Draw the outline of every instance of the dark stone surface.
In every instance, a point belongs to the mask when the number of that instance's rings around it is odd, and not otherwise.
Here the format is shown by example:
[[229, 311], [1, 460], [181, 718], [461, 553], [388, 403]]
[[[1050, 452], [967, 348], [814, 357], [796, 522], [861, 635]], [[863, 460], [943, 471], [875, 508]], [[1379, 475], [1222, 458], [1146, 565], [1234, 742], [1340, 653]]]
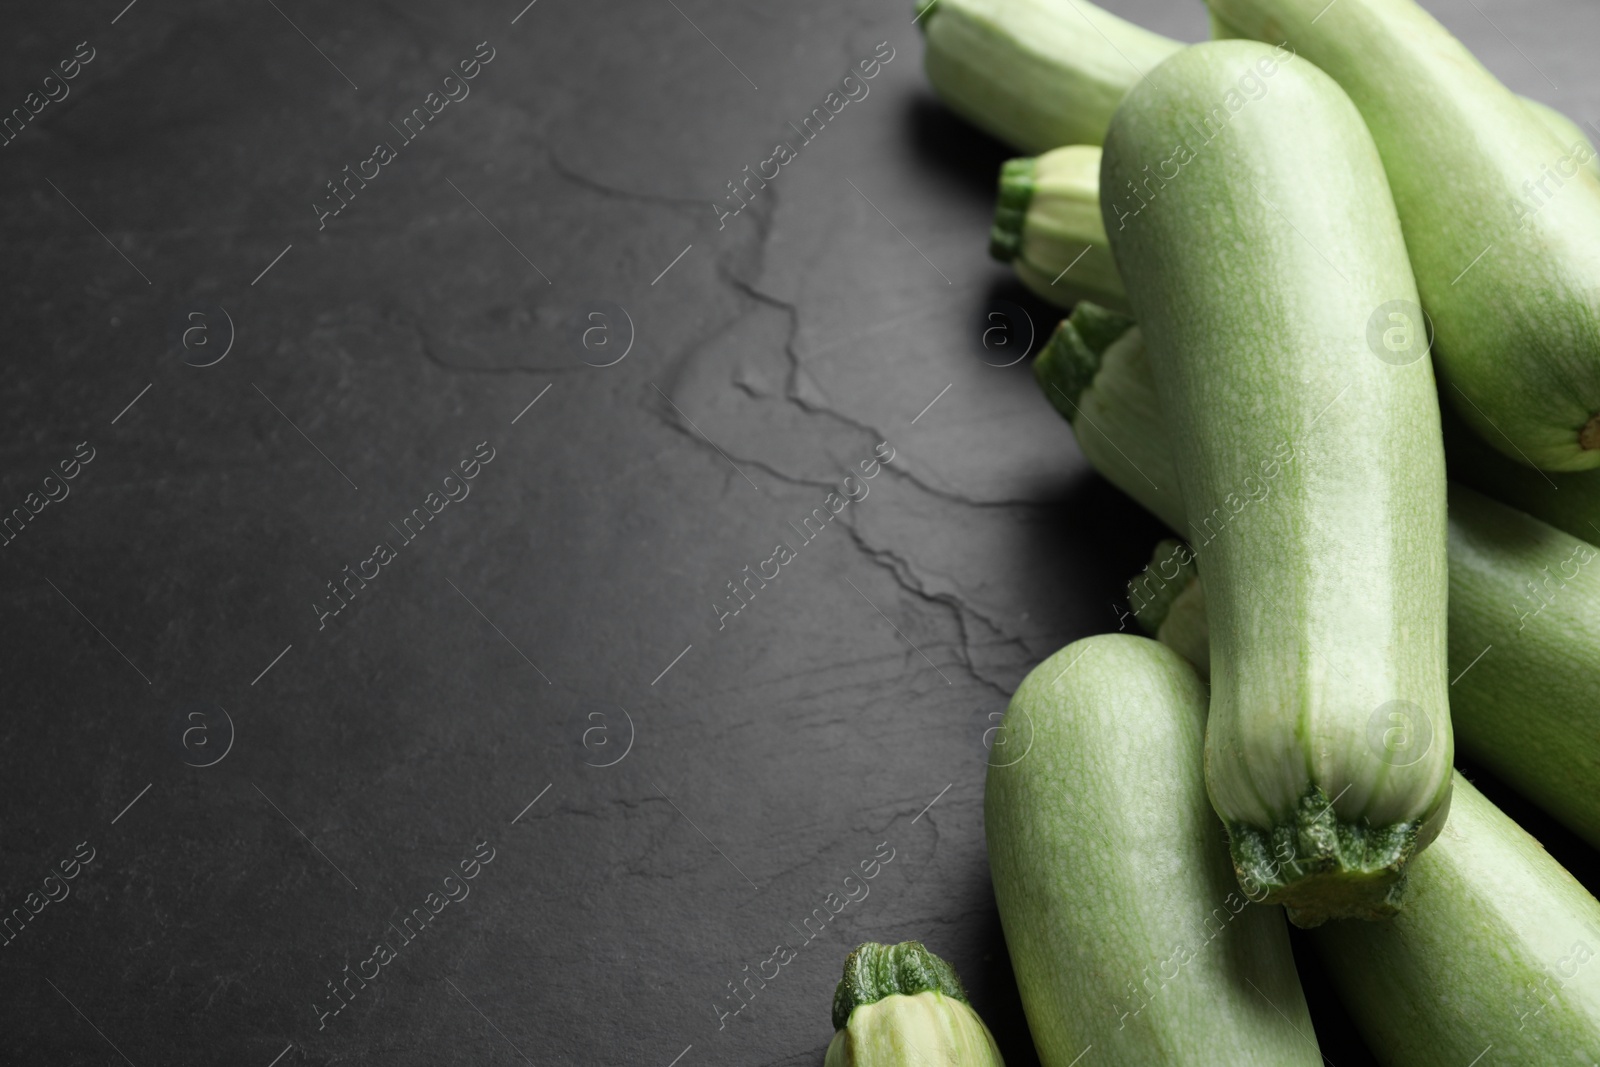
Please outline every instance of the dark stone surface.
[[[1005, 368], [980, 344], [985, 312], [1005, 299], [1052, 323], [984, 253], [993, 174], [1005, 151], [941, 111], [924, 84], [909, 4], [535, 3], [449, 5], [114, 2], [10, 11], [0, 107], [13, 108], [85, 39], [95, 58], [0, 158], [7, 333], [0, 507], [10, 510], [86, 440], [95, 458], [0, 556], [7, 592], [0, 902], [9, 910], [86, 841], [95, 858], [0, 954], [0, 1058], [17, 1063], [461, 1063], [819, 1064], [843, 955], [859, 940], [921, 938], [956, 966], [1014, 1065], [1032, 1061], [986, 873], [981, 814], [985, 731], [1029, 666], [1070, 639], [1113, 628], [1122, 586], [1161, 529], [1092, 474], [1021, 364]], [[1440, 13], [1509, 83], [1586, 119], [1600, 114], [1600, 87], [1577, 42], [1594, 39], [1600, 15], [1574, 1], [1520, 7], [1463, 0]], [[852, 104], [742, 213], [719, 230], [711, 203], [881, 41], [895, 51], [864, 100]], [[742, 568], [764, 559], [882, 441], [895, 455], [869, 488], [721, 630], [713, 606]], [[864, 860], [891, 852], [865, 899], [849, 905], [724, 1029], [714, 1006]], [[485, 840], [494, 859], [338, 1016], [327, 989]], [[392, 129], [483, 40], [495, 57], [412, 143]], [[391, 530], [483, 442], [494, 458], [411, 544]], [[387, 539], [397, 557], [319, 630], [325, 586]], [[383, 140], [398, 152], [323, 230], [312, 205]], [[602, 368], [580, 359], [583, 315], [610, 303], [615, 350], [634, 334], [626, 359]], [[1203, 9], [1146, 2], [1112, 7], [1178, 37], [1203, 36]], [[1333, 1006], [1318, 1005], [1324, 1050], [1342, 1067], [1364, 1060]], [[205, 328], [185, 352], [173, 322]]]

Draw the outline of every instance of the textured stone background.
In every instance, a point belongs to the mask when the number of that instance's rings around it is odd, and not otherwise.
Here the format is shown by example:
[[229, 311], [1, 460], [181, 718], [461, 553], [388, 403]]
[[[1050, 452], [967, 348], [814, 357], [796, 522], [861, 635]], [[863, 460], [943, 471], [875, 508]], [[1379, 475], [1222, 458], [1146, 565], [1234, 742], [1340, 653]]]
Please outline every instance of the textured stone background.
[[[1014, 1065], [1032, 1061], [986, 873], [981, 816], [985, 731], [1029, 666], [1071, 639], [1115, 627], [1115, 602], [1162, 530], [1092, 474], [1026, 372], [981, 345], [986, 313], [1007, 299], [1052, 322], [984, 253], [994, 171], [1007, 152], [944, 113], [926, 88], [909, 4], [650, 2], [420, 5], [114, 1], [9, 11], [0, 110], [15, 106], [83, 39], [97, 51], [70, 91], [0, 154], [8, 358], [0, 385], [0, 509], [15, 507], [83, 440], [96, 457], [4, 553], [0, 904], [11, 909], [84, 840], [96, 858], [0, 955], [0, 1058], [16, 1063], [253, 1064], [820, 1064], [839, 964], [858, 940], [921, 938], [955, 963]], [[1600, 118], [1600, 83], [1582, 43], [1600, 36], [1600, 11], [1577, 0], [1429, 4], [1514, 87], [1586, 119]], [[881, 41], [895, 59], [744, 213], [719, 230], [710, 202]], [[896, 456], [870, 489], [720, 632], [711, 604], [883, 440]], [[366, 992], [318, 1029], [326, 986], [486, 839], [496, 858]], [[496, 58], [320, 233], [312, 204], [485, 39]], [[495, 460], [323, 630], [312, 605], [484, 440]], [[720, 1028], [714, 1004], [884, 841], [893, 861], [743, 1013]], [[615, 366], [583, 362], [581, 316], [608, 303], [625, 309], [634, 344]], [[1369, 1061], [1305, 959], [1324, 1052], [1341, 1067]], [[1202, 38], [1203, 7], [1146, 2], [1109, 5], [1173, 36]], [[177, 345], [172, 324], [201, 306], [208, 349]], [[1527, 815], [1559, 855], [1571, 841]]]

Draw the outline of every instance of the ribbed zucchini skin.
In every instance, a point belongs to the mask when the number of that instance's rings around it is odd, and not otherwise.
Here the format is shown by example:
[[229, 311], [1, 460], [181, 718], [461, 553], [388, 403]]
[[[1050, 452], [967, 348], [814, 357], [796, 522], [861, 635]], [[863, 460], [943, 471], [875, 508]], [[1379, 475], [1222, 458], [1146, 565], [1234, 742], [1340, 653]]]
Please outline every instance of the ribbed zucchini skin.
[[[1382, 307], [1416, 303], [1416, 293], [1381, 161], [1357, 110], [1333, 81], [1308, 63], [1251, 41], [1200, 44], [1175, 55], [1137, 86], [1119, 107], [1106, 140], [1101, 177], [1103, 219], [1141, 329], [1167, 423], [1212, 627], [1213, 675], [1206, 764], [1209, 792], [1229, 831], [1239, 875], [1276, 881], [1271, 895], [1301, 926], [1339, 917], [1382, 917], [1398, 907], [1404, 865], [1434, 834], [1447, 806], [1452, 751], [1447, 697], [1445, 484], [1435, 382], [1427, 359], [1393, 362], [1368, 347], [1368, 326]], [[1433, 747], [1413, 764], [1397, 765], [1370, 741], [1369, 722], [1397, 700], [1427, 722]], [[1270, 863], [1287, 846], [1293, 863]]]
[[[1600, 548], [1456, 483], [1449, 488], [1449, 649], [1453, 733], [1464, 751], [1598, 848], [1600, 842], [1600, 613]], [[1115, 343], [1098, 345], [1102, 362], [1094, 375], [1079, 365], [1076, 376], [1089, 376], [1074, 409], [1063, 408], [1086, 456], [1101, 473], [1177, 531], [1187, 528], [1167, 427], [1136, 326]], [[1130, 585], [1130, 600], [1136, 611], [1180, 571], [1159, 551], [1154, 566]], [[1034, 367], [1041, 380], [1061, 377], [1061, 353], [1081, 346], [1054, 337]], [[1188, 655], [1191, 649], [1173, 628], [1182, 621], [1140, 615], [1142, 626], [1158, 625], [1162, 641]], [[1198, 596], [1198, 587], [1179, 598], [1179, 603]], [[1068, 321], [1059, 333], [1075, 334]], [[1082, 307], [1073, 318], [1093, 314]], [[1046, 384], [1047, 397], [1060, 392]]]
[[1034, 1042], [1044, 1067], [1069, 1067], [1092, 1045], [1089, 1063], [1145, 1067], [1152, 1064], [1283, 1067], [1321, 1063], [1279, 909], [1248, 902], [1234, 880], [1220, 826], [1206, 799], [1202, 768], [1205, 692], [1193, 669], [1174, 652], [1146, 638], [1103, 634], [1075, 642], [1030, 671], [1011, 701], [1003, 729], [1026, 755], [988, 771], [985, 818], [991, 873], [1008, 948]]
[[920, 0], [917, 21], [926, 38], [925, 71], [938, 96], [957, 114], [1017, 149], [1032, 154], [1069, 144], [1100, 144], [1117, 104], [1139, 76], [1182, 47], [1181, 43], [1143, 29], [1083, 0]]
[[1540, 122], [1528, 123], [1529, 110], [1428, 13], [1410, 0], [1210, 0], [1215, 32], [1283, 43], [1335, 78], [1359, 107], [1383, 157], [1425, 307], [1436, 332], [1435, 357], [1452, 404], [1486, 441], [1521, 462], [1553, 470], [1583, 470], [1600, 464], [1600, 349], [1600, 180], [1585, 166], [1587, 151], [1562, 142]]

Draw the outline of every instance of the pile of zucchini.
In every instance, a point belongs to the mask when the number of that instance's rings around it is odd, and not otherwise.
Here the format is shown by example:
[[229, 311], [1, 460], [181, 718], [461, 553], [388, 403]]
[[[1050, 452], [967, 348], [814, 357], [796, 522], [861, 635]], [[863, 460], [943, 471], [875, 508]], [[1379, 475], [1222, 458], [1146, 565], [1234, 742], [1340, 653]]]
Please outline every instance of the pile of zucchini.
[[[1115, 633], [1078, 640], [1036, 667], [1014, 694], [1005, 724], [1033, 738], [1026, 758], [989, 769], [985, 822], [996, 899], [1034, 1044], [1047, 1067], [1118, 1064], [1314, 1065], [1322, 1062], [1285, 926], [1309, 927], [1325, 973], [1378, 1060], [1390, 1065], [1600, 1064], [1600, 903], [1454, 769], [1455, 746], [1598, 848], [1600, 841], [1600, 534], [1600, 175], [1593, 146], [1571, 120], [1510, 92], [1413, 0], [1208, 0], [1215, 41], [1185, 47], [1078, 0], [924, 0], [918, 12], [932, 87], [962, 117], [1028, 155], [1002, 168], [991, 248], [1037, 294], [1071, 311], [1035, 361], [1036, 377], [1094, 467], [1179, 533], [1129, 585], [1130, 613], [1152, 638]], [[975, 1018], [962, 1040], [918, 1044], [909, 1030], [858, 1063], [998, 1063]], [[835, 1011], [842, 1049], [854, 1016]]]

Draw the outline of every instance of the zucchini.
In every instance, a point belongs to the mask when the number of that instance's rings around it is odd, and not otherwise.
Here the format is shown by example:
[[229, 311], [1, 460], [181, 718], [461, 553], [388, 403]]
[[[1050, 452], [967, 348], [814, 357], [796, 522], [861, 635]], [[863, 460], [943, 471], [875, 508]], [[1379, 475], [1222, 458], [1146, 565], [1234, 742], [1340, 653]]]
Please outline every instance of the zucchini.
[[835, 1033], [826, 1053], [824, 1067], [919, 1067], [936, 1064], [951, 1067], [1003, 1067], [1003, 1060], [988, 1029], [974, 1011], [953, 968], [917, 940], [893, 945], [865, 942], [848, 955], [835, 993], [832, 1014]]
[[1036, 153], [1069, 144], [1099, 144], [1115, 108], [1130, 87], [1145, 73], [1182, 47], [1181, 43], [1145, 30], [1083, 0], [918, 0], [916, 21], [925, 34], [925, 71], [940, 100], [963, 118], [1022, 152]]
[[[1480, 1062], [1516, 1064], [1594, 1063], [1600, 1055], [1600, 968], [1585, 967], [1600, 951], [1600, 904], [1532, 838], [1460, 775], [1455, 773], [1450, 818], [1435, 843], [1410, 866], [1407, 907], [1385, 924], [1341, 924], [1315, 931], [1312, 936], [1328, 976], [1371, 1049], [1390, 1067], [1457, 1067]], [[1205, 664], [1206, 628], [1203, 614], [1170, 618], [1162, 623], [1184, 647], [1199, 652], [1195, 664]]]
[[996, 901], [1029, 1027], [1044, 1066], [1172, 1064], [1291, 1067], [1321, 1064], [1280, 910], [1251, 902], [1235, 883], [1216, 818], [1207, 803], [1202, 762], [1206, 694], [1195, 672], [1177, 654], [1146, 638], [1101, 634], [1075, 642], [1031, 670], [1013, 697], [1001, 728], [1033, 737], [1026, 757], [986, 772], [985, 825]]
[[1564, 143], [1539, 122], [1529, 123], [1527, 106], [1495, 79], [1448, 31], [1412, 0], [1208, 0], [1216, 33], [1282, 43], [1336, 79], [1360, 109], [1383, 157], [1423, 302], [1435, 329], [1434, 355], [1453, 405], [1485, 441], [1520, 462], [1550, 470], [1582, 470], [1600, 467], [1600, 180], [1584, 166], [1591, 154], [1586, 145]]
[[[1600, 562], [1587, 542], [1455, 483], [1449, 488], [1449, 666], [1452, 727], [1463, 751], [1598, 848], [1600, 841], [1600, 735], [1595, 726], [1600, 700], [1600, 639], [1595, 638], [1593, 620], [1600, 617]], [[1106, 321], [1127, 323], [1082, 305], [1058, 329], [1035, 363], [1035, 375], [1072, 424], [1087, 457], [1101, 473], [1177, 531], [1188, 528], [1171, 453], [1171, 440], [1136, 326], [1112, 344], [1105, 341]], [[1200, 664], [1205, 652], [1194, 654], [1192, 614], [1204, 611], [1203, 591], [1176, 542], [1162, 542], [1151, 564], [1129, 586], [1130, 615], [1140, 626]], [[1422, 723], [1384, 718], [1369, 741], [1420, 743], [1416, 734], [1388, 733], [1389, 726], [1420, 727]], [[1128, 453], [1107, 445], [1107, 432], [1129, 445]], [[1092, 343], [1082, 341], [1075, 323], [1087, 322]], [[1067, 389], [1076, 389], [1073, 407], [1058, 402]], [[1585, 473], [1557, 477], [1582, 480]]]
[[[1180, 51], [1131, 91], [1112, 119], [1102, 163], [1102, 217], [1145, 340], [1167, 424], [1211, 618], [1214, 675], [1205, 762], [1210, 797], [1227, 827], [1239, 878], [1265, 882], [1298, 926], [1344, 917], [1382, 918], [1400, 908], [1405, 864], [1436, 835], [1448, 806], [1452, 749], [1447, 695], [1445, 474], [1435, 385], [1429, 360], [1380, 360], [1367, 346], [1367, 325], [1375, 309], [1416, 304], [1416, 292], [1381, 161], [1358, 111], [1331, 78], [1302, 60], [1255, 42], [1220, 40]], [[1435, 744], [1412, 765], [1388, 764], [1367, 740], [1368, 719], [1398, 701], [1426, 723]], [[1295, 862], [1271, 861], [1287, 844]]]

